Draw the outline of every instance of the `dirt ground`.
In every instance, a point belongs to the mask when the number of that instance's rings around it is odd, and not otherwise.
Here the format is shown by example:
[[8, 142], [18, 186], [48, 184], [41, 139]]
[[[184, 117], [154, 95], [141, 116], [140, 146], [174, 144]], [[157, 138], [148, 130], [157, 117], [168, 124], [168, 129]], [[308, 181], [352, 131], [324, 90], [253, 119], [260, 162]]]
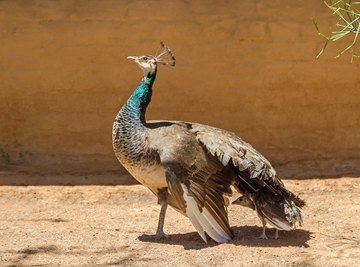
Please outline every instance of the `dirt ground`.
[[[195, 231], [188, 219], [170, 208], [165, 221], [165, 230], [169, 235], [168, 240], [156, 241], [153, 236], [157, 225], [159, 209], [154, 196], [145, 188], [139, 185], [123, 186], [0, 186], [0, 266], [192, 266], [360, 266], [360, 235], [358, 231], [360, 216], [360, 178], [332, 179], [285, 180], [286, 185], [292, 190], [298, 192], [309, 204], [303, 211], [305, 226], [292, 232], [280, 232], [280, 239], [261, 240], [257, 238], [261, 232], [260, 222], [252, 210], [237, 206], [230, 207], [229, 212], [230, 221], [236, 236], [234, 240], [226, 244], [204, 243]], [[271, 237], [275, 231], [271, 229], [267, 232]]]

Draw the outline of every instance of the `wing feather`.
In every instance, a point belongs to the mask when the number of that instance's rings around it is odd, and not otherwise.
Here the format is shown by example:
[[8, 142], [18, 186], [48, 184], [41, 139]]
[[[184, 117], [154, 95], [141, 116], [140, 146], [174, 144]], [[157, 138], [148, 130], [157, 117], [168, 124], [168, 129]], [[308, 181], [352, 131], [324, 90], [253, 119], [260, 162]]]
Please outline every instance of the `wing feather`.
[[218, 179], [223, 182], [227, 180], [222, 178], [221, 173], [217, 173], [217, 167], [222, 167], [216, 164], [211, 167], [208, 166], [195, 173], [190, 171], [184, 178], [184, 172], [176, 172], [176, 170], [187, 168], [184, 165], [183, 168], [174, 167], [174, 164], [168, 164], [164, 161], [165, 174], [169, 187], [169, 196], [171, 199], [170, 203], [176, 203], [176, 208], [188, 217], [199, 234], [206, 243], [207, 241], [205, 231], [214, 241], [221, 243], [230, 241], [233, 237], [233, 233], [230, 228], [227, 215], [223, 194], [230, 185], [222, 185], [213, 180]]
[[256, 191], [262, 187], [273, 184], [282, 185], [281, 180], [276, 177], [276, 173], [270, 162], [251, 146], [233, 133], [213, 127], [199, 124], [191, 124], [191, 131], [195, 134], [197, 139], [211, 155], [215, 156], [224, 166], [231, 165], [235, 167], [241, 175], [240, 175], [243, 180]]
[[299, 199], [286, 189], [268, 160], [247, 143], [233, 133], [209, 126], [184, 122], [172, 122], [164, 127], [158, 127], [156, 123], [152, 124], [152, 134], [150, 138], [152, 147], [158, 151], [161, 163], [164, 168], [169, 191], [169, 204], [188, 217], [202, 238], [206, 242], [205, 232], [214, 240], [221, 243], [233, 239], [233, 233], [229, 224], [224, 195], [231, 195], [231, 185], [243, 193], [253, 193], [258, 192], [263, 188], [275, 195], [286, 195], [292, 201], [300, 207], [295, 201], [301, 204]]
[[186, 201], [187, 205], [186, 213], [189, 218], [205, 242], [207, 242], [206, 237], [203, 233], [204, 231], [214, 240], [219, 243], [224, 243], [230, 241], [233, 237], [226, 232], [221, 226], [218, 222], [209, 212], [207, 208], [203, 208], [201, 212], [198, 208], [198, 204], [189, 192], [186, 186], [182, 183], [182, 187], [184, 191], [184, 200]]

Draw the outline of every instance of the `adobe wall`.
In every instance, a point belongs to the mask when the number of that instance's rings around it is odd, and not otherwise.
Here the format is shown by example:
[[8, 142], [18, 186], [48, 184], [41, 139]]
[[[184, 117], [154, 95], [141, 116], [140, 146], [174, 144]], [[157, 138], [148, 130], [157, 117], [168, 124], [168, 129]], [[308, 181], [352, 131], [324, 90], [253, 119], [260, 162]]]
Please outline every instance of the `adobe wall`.
[[125, 58], [130, 55], [152, 54], [156, 51], [159, 41], [163, 41], [174, 50], [177, 58], [177, 68], [160, 67], [154, 87], [153, 99], [147, 115], [147, 119], [161, 119], [194, 121], [221, 127], [235, 132], [264, 154], [273, 164], [281, 176], [292, 177], [348, 175], [360, 174], [360, 61], [350, 64], [348, 56], [335, 60], [336, 47], [344, 44], [332, 44], [320, 59], [314, 59], [323, 44], [313, 28], [311, 20], [315, 15], [324, 30], [336, 22], [320, 1], [289, 1], [283, 0], [241, 1], [97, 1], [0, 1], [0, 161], [3, 170], [20, 170], [41, 173], [67, 173], [76, 174], [109, 172], [124, 173], [113, 154], [111, 142], [112, 122], [117, 111], [136, 87], [141, 77], [141, 70]]

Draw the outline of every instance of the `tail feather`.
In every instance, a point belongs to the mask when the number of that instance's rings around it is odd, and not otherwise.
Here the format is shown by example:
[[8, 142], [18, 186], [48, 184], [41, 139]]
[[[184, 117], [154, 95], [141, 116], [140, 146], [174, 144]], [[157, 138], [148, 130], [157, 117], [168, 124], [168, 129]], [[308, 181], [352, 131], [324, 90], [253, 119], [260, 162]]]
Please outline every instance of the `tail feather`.
[[251, 199], [260, 218], [280, 230], [286, 230], [288, 231], [295, 228], [297, 223], [301, 226], [303, 222], [300, 209], [306, 205], [305, 201], [300, 198], [285, 188], [285, 186], [281, 180], [276, 176], [268, 177], [265, 171], [261, 172], [258, 177], [251, 176], [250, 170], [247, 169], [240, 171], [234, 168], [237, 174], [237, 180], [235, 185], [239, 192]]
[[265, 219], [267, 223], [280, 230], [284, 230], [288, 231], [296, 228], [297, 223], [302, 227], [303, 222], [300, 209], [293, 201], [289, 200], [283, 196], [279, 195], [274, 195], [270, 192], [265, 189], [260, 191], [253, 195], [253, 199], [257, 212], [260, 217]]
[[294, 194], [286, 189], [285, 187], [280, 187], [282, 188], [279, 188], [282, 194], [289, 202], [293, 202], [297, 207], [302, 208], [306, 205], [306, 202], [299, 197]]
[[299, 208], [294, 205], [290, 205], [292, 206], [288, 206], [284, 209], [285, 211], [285, 212], [287, 219], [291, 221], [295, 228], [297, 222], [301, 227], [303, 224], [303, 222], [301, 212]]

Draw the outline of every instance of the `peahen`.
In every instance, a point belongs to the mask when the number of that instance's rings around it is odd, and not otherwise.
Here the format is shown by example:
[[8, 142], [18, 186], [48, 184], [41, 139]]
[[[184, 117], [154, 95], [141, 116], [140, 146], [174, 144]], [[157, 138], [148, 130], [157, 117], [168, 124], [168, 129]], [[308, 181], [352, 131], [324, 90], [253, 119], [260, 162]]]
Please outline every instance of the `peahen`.
[[[301, 217], [299, 208], [305, 205], [303, 201], [286, 189], [269, 162], [250, 145], [231, 132], [205, 125], [188, 122], [164, 121], [146, 121], [145, 116], [147, 107], [151, 101], [153, 83], [156, 77], [158, 64], [175, 66], [175, 57], [170, 49], [162, 43], [155, 56], [148, 55], [127, 57], [138, 64], [143, 71], [143, 76], [139, 85], [118, 113], [113, 124], [113, 149], [119, 161], [139, 182], [149, 188], [157, 197], [161, 208], [156, 235], [157, 239], [165, 237], [163, 229], [166, 210], [168, 205], [188, 217], [203, 240], [207, 242], [207, 235], [218, 243], [229, 242], [234, 236], [233, 232], [230, 227], [227, 213], [228, 196], [231, 196], [233, 187], [243, 195], [253, 195], [260, 192], [264, 199], [276, 199], [280, 206], [286, 203], [291, 209], [297, 210], [297, 215], [285, 208], [281, 210], [268, 211], [273, 217], [267, 218], [282, 229], [287, 230], [294, 227]], [[271, 204], [267, 209], [272, 209]]]

